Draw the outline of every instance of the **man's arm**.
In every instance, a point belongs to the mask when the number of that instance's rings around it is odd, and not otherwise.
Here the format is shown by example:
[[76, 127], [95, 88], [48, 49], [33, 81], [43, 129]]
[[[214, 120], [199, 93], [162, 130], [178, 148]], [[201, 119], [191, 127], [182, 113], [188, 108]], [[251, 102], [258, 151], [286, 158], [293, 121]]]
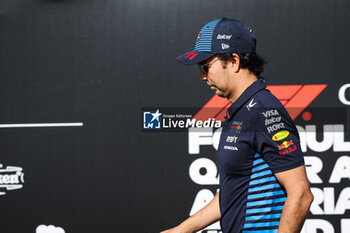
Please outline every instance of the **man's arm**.
[[278, 180], [285, 188], [287, 192], [287, 199], [284, 206], [281, 217], [279, 226], [278, 233], [298, 233], [300, 232], [308, 212], [313, 199], [313, 196], [310, 189], [305, 170], [305, 165], [293, 169], [275, 174], [275, 175]]
[[219, 192], [218, 192], [210, 203], [203, 208], [195, 214], [187, 219], [179, 225], [175, 227], [165, 231], [161, 232], [162, 233], [193, 233], [205, 228], [206, 227], [219, 220], [221, 216], [219, 204]]

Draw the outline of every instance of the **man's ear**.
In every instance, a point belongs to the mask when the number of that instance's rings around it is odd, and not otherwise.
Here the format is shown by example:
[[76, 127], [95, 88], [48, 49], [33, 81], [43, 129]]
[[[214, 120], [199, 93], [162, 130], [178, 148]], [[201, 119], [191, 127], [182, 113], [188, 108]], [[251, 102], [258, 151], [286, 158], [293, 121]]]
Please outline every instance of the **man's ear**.
[[240, 57], [237, 55], [239, 54], [233, 53], [231, 57], [230, 63], [229, 63], [232, 67], [234, 70], [234, 72], [239, 72], [240, 68]]

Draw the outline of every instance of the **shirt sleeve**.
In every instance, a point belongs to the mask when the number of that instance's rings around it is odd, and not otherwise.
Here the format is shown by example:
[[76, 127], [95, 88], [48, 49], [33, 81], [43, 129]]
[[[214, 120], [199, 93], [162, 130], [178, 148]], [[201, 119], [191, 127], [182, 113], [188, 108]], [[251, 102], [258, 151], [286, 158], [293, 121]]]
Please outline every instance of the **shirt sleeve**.
[[294, 123], [290, 118], [287, 112], [275, 109], [267, 109], [259, 114], [254, 125], [254, 141], [256, 144], [256, 150], [269, 165], [270, 169], [275, 173], [284, 171], [304, 165], [304, 160], [300, 145], [299, 135]]

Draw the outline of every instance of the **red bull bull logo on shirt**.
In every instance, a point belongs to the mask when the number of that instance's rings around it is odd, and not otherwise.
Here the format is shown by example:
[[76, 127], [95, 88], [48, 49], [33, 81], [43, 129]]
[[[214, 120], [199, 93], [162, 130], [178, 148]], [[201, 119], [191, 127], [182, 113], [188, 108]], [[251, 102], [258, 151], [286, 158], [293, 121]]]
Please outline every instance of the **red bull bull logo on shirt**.
[[297, 150], [297, 146], [292, 142], [292, 140], [288, 141], [284, 141], [281, 145], [278, 146], [279, 150], [279, 154], [281, 155], [285, 155]]
[[292, 141], [292, 140], [288, 141], [284, 141], [281, 145], [278, 146], [279, 150], [283, 149], [287, 149], [289, 146], [294, 145]]

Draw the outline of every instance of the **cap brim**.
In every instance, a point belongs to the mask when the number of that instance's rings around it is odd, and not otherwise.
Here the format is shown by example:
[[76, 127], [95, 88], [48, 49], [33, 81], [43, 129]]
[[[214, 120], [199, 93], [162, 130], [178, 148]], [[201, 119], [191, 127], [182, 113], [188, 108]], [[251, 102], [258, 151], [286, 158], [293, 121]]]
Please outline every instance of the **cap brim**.
[[182, 55], [177, 57], [176, 60], [181, 63], [187, 65], [191, 65], [196, 64], [209, 58], [216, 55], [210, 52], [194, 51], [190, 51], [192, 52], [188, 52]]

